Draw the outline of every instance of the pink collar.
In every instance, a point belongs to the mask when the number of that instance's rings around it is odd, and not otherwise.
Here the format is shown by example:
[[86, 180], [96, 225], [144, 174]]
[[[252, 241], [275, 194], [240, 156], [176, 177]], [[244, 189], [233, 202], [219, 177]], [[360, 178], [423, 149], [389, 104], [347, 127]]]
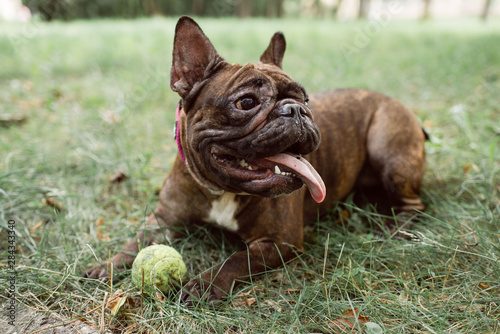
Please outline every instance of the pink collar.
[[182, 100], [180, 100], [178, 106], [177, 105], [176, 116], [175, 114], [176, 120], [174, 126], [174, 138], [177, 144], [178, 150], [179, 153], [183, 162], [186, 163], [184, 154], [181, 143], [180, 134], [180, 126], [179, 122], [180, 116], [180, 112], [182, 105]]

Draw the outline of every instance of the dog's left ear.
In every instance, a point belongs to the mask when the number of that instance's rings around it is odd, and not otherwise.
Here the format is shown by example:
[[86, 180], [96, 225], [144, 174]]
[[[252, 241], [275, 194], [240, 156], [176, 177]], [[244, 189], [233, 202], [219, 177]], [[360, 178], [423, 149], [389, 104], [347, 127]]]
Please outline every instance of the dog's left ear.
[[284, 54], [286, 47], [286, 43], [284, 35], [280, 32], [276, 32], [272, 38], [268, 47], [265, 51], [260, 58], [260, 62], [271, 65], [275, 65], [281, 69], [282, 67], [282, 62]]

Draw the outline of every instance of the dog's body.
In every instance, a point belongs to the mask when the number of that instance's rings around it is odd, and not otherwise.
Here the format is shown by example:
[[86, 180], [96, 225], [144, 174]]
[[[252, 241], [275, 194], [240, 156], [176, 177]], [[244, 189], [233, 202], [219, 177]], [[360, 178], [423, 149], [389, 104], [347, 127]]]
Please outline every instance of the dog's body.
[[[236, 280], [280, 265], [293, 257], [302, 246], [304, 221], [317, 219], [318, 210], [325, 210], [335, 202], [342, 199], [356, 186], [380, 186], [391, 197], [395, 212], [410, 212], [415, 209], [425, 209], [418, 196], [425, 166], [424, 133], [413, 115], [397, 101], [376, 92], [350, 89], [329, 91], [308, 97], [304, 89], [280, 69], [285, 46], [283, 35], [276, 33], [257, 65], [230, 65], [221, 58], [201, 30], [192, 19], [185, 17], [178, 21], [174, 45], [171, 86], [182, 97], [182, 110], [178, 119], [180, 148], [183, 158], [179, 155], [161, 191], [159, 204], [146, 224], [153, 229], [148, 233], [142, 232], [111, 260], [116, 269], [120, 270], [130, 266], [138, 249], [138, 239], [143, 246], [155, 242], [154, 228], [169, 228], [171, 237], [178, 237], [174, 227], [191, 222], [211, 223], [235, 233], [248, 245], [248, 249], [232, 256], [223, 263], [193, 279], [184, 288], [184, 299], [203, 298], [209, 301], [218, 301], [228, 293]], [[86, 272], [87, 277], [98, 278], [107, 276], [106, 266], [98, 266]]]

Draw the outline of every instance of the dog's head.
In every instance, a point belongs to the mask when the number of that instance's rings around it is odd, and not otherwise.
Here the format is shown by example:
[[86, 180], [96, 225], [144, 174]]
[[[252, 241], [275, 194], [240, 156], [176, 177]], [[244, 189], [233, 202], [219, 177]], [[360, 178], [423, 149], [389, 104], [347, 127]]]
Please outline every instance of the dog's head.
[[195, 21], [188, 17], [181, 17], [176, 26], [171, 73], [171, 88], [182, 97], [182, 109], [179, 120], [181, 145], [183, 149], [188, 169], [197, 182], [215, 192], [226, 191], [272, 197], [290, 193], [306, 184], [315, 200], [321, 202], [325, 196], [325, 186], [317, 172], [302, 156], [316, 150], [320, 143], [320, 132], [307, 105], [308, 96], [304, 88], [289, 77], [281, 68], [285, 45], [284, 34], [276, 33], [257, 64], [229, 64], [217, 52]]

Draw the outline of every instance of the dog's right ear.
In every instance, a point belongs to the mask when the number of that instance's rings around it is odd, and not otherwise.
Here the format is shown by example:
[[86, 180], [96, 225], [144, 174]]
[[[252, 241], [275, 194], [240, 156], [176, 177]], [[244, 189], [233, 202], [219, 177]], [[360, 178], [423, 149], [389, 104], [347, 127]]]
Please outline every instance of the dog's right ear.
[[178, 20], [175, 31], [174, 43], [172, 59], [171, 76], [171, 80], [170, 85], [173, 91], [177, 92], [184, 99], [192, 90], [196, 84], [207, 78], [220, 62], [225, 61], [218, 54], [212, 44], [195, 21], [189, 17], [183, 16]]
[[284, 35], [280, 32], [276, 32], [273, 36], [268, 47], [262, 55], [260, 59], [260, 62], [265, 64], [274, 65], [282, 69], [282, 62], [284, 54], [286, 47], [286, 43]]

